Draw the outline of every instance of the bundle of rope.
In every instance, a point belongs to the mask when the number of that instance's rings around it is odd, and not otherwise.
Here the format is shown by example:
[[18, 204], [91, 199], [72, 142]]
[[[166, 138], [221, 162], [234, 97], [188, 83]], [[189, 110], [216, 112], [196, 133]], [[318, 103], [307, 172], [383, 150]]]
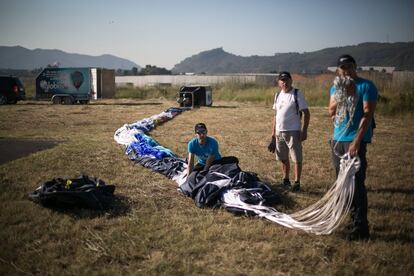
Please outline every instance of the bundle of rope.
[[241, 201], [239, 191], [235, 189], [229, 190], [222, 195], [222, 200], [227, 207], [232, 207], [241, 208], [255, 213], [259, 216], [289, 228], [302, 230], [309, 233], [313, 233], [319, 235], [326, 235], [332, 233], [342, 222], [349, 212], [354, 192], [354, 181], [355, 175], [360, 167], [360, 162], [358, 157], [351, 158], [348, 154], [341, 157], [340, 171], [337, 179], [334, 184], [324, 196], [317, 202], [305, 209], [297, 212], [290, 215], [282, 213], [271, 207], [247, 204]]
[[337, 105], [334, 123], [335, 126], [340, 126], [348, 115], [348, 122], [344, 129], [347, 129], [352, 121], [355, 112], [356, 104], [358, 101], [358, 93], [350, 93], [348, 90], [355, 86], [355, 80], [349, 76], [336, 76], [333, 83], [336, 91], [334, 95]]

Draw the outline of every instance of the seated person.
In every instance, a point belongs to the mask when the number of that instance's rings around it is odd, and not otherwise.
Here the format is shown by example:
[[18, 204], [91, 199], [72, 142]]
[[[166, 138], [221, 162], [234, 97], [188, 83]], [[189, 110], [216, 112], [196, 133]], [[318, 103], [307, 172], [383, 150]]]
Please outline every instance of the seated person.
[[[195, 125], [195, 137], [189, 141], [188, 146], [188, 150], [189, 154], [188, 157], [188, 161], [187, 176], [189, 176], [192, 171], [207, 171], [214, 161], [217, 161], [221, 159], [221, 156], [219, 150], [219, 145], [216, 139], [207, 135], [207, 129], [205, 123], [199, 123]], [[195, 154], [197, 157], [197, 163], [194, 167], [194, 158]]]

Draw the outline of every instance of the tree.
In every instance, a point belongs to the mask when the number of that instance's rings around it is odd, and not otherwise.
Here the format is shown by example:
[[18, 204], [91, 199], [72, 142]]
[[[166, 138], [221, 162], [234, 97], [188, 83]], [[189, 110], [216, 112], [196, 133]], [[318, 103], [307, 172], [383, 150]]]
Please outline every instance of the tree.
[[170, 75], [172, 74], [171, 71], [168, 70], [164, 68], [160, 68], [156, 66], [148, 65], [146, 65], [144, 69], [143, 67], [139, 73], [139, 75]]

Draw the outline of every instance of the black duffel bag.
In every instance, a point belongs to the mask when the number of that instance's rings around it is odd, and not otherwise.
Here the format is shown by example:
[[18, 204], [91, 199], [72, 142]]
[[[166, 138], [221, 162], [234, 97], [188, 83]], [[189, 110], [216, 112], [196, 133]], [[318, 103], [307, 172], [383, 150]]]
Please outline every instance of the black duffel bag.
[[67, 208], [77, 207], [103, 210], [109, 208], [113, 201], [114, 196], [113, 195], [115, 189], [115, 185], [107, 185], [102, 180], [84, 175], [77, 178], [69, 179], [55, 178], [43, 184], [28, 196], [35, 202], [48, 207]]

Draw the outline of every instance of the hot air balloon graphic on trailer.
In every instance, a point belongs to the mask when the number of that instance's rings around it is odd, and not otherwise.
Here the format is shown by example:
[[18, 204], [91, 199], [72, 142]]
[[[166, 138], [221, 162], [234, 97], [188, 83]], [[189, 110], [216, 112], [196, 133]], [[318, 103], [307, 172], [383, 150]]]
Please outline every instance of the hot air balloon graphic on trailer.
[[43, 70], [36, 79], [36, 99], [46, 99], [50, 100], [54, 99], [56, 103], [61, 103], [66, 100], [67, 103], [71, 102], [76, 103], [78, 102], [83, 103], [87, 103], [91, 98], [92, 81], [91, 68], [74, 67], [64, 68], [54, 68], [50, 67], [43, 69]]
[[78, 91], [80, 87], [84, 81], [84, 77], [82, 73], [79, 71], [75, 71], [71, 73], [71, 79], [73, 83], [73, 84]]

